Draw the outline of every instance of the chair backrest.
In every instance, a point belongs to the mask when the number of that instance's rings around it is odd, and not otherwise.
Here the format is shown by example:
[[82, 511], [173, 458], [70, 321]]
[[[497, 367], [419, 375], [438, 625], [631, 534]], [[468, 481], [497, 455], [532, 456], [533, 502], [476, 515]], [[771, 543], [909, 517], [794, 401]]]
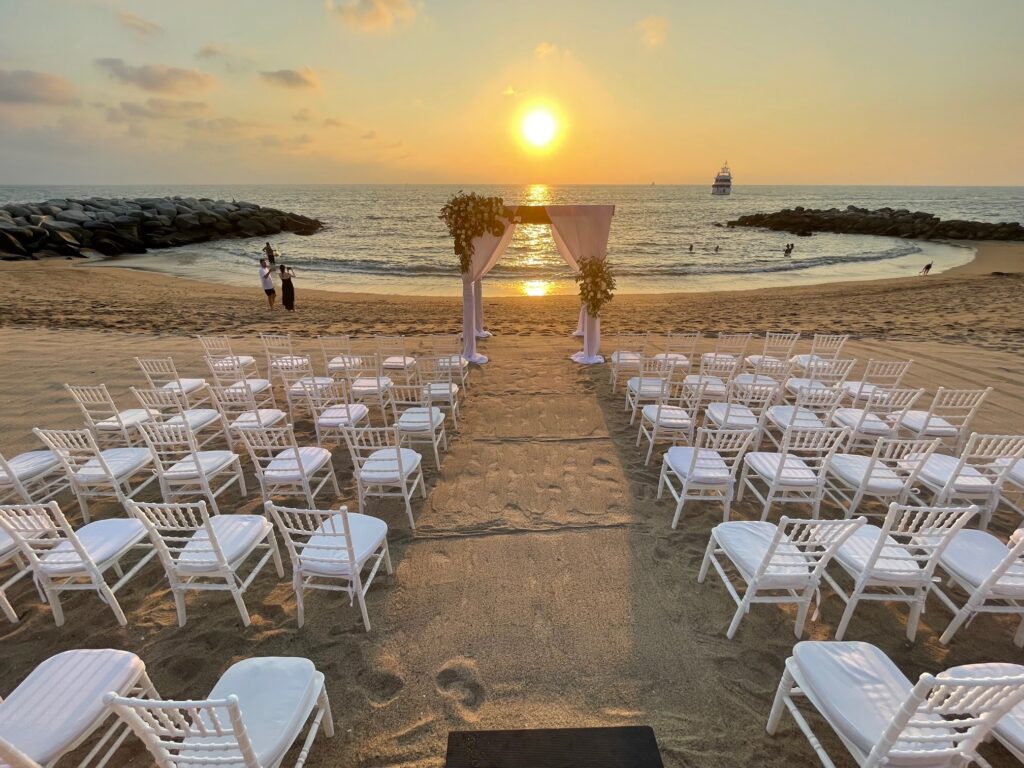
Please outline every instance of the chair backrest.
[[1024, 675], [995, 678], [974, 677], [952, 678], [923, 673], [862, 764], [866, 768], [877, 768], [884, 765], [923, 765], [966, 766], [975, 762], [977, 748], [1003, 716], [1024, 700]]
[[168, 411], [180, 415], [189, 409], [189, 405], [187, 395], [179, 389], [171, 388], [140, 388], [130, 387], [130, 390], [142, 408], [153, 411], [163, 412]]
[[780, 387], [792, 374], [794, 366], [787, 357], [769, 356], [765, 355], [755, 364], [752, 370], [752, 374], [756, 377], [767, 377], [775, 381]]
[[[95, 467], [102, 471], [108, 480], [116, 486], [113, 472], [101, 452], [90, 430], [46, 430], [34, 428], [33, 432], [60, 460], [69, 478], [74, 482], [74, 475], [89, 462], [95, 460]], [[94, 473], [90, 478], [90, 484], [95, 484], [96, 477]]]
[[849, 376], [856, 363], [856, 359], [846, 359], [832, 358], [813, 363], [806, 371], [806, 377], [813, 381], [819, 382], [829, 387], [839, 387]]
[[[722, 461], [728, 469], [730, 481], [735, 478], [743, 456], [749, 448], [755, 433], [750, 430], [702, 427], [697, 432], [695, 443], [696, 450], [692, 451], [689, 477], [695, 477], [702, 467], [710, 471], [720, 470]], [[702, 455], [702, 450], [714, 451], [718, 458]]]
[[31, 759], [12, 744], [0, 737], [0, 764], [6, 768], [44, 768], [40, 764]]
[[810, 411], [822, 417], [822, 421], [828, 423], [834, 413], [842, 402], [843, 392], [838, 389], [805, 387], [798, 390], [795, 401], [795, 406], [792, 412], [791, 424], [800, 425], [801, 414], [806, 411]]
[[762, 588], [772, 583], [773, 579], [783, 579], [789, 588], [795, 589], [794, 582], [795, 576], [804, 579], [804, 587], [810, 587], [818, 585], [825, 568], [840, 546], [867, 521], [864, 517], [849, 519], [793, 519], [783, 516], [776, 528], [774, 536], [754, 578]]
[[288, 387], [294, 385], [304, 378], [312, 378], [314, 374], [312, 363], [309, 357], [292, 355], [277, 356], [275, 355], [270, 357], [274, 368]]
[[383, 370], [381, 356], [374, 350], [357, 350], [350, 367], [341, 372], [342, 376], [350, 381], [359, 378], [387, 378], [386, 374]]
[[285, 355], [292, 355], [294, 350], [294, 345], [291, 336], [286, 334], [270, 334], [260, 333], [260, 339], [268, 360], [274, 356]]
[[117, 422], [123, 429], [125, 426], [119, 415], [119, 410], [113, 400], [105, 384], [90, 386], [81, 386], [65, 384], [65, 388], [81, 409], [86, 423], [90, 428], [94, 428], [98, 422], [111, 419]]
[[237, 696], [230, 696], [224, 700], [170, 701], [129, 698], [107, 694], [103, 700], [131, 729], [146, 746], [161, 768], [198, 768], [202, 766], [226, 766], [250, 768], [268, 768], [260, 764], [244, 723]]
[[400, 335], [377, 335], [376, 340], [377, 350], [382, 357], [393, 357], [391, 356], [403, 357], [407, 355], [407, 341], [405, 337]]
[[429, 356], [417, 356], [416, 361], [415, 378], [421, 385], [432, 384], [446, 384], [451, 385], [454, 381], [456, 374], [454, 367], [444, 361], [451, 358]]
[[700, 377], [715, 377], [726, 383], [734, 377], [742, 361], [738, 357], [727, 354], [710, 353], [701, 357], [699, 371]]
[[339, 358], [341, 362], [347, 364], [353, 362], [354, 354], [352, 341], [350, 335], [321, 335], [317, 337], [323, 355], [325, 370], [331, 371], [331, 362]]
[[898, 387], [912, 364], [913, 360], [882, 360], [868, 359], [861, 379], [865, 383], [891, 388]]
[[742, 408], [748, 409], [760, 420], [768, 408], [775, 404], [779, 399], [781, 391], [779, 387], [766, 384], [734, 381], [729, 384], [726, 396], [724, 417], [722, 422], [727, 424], [733, 411]]
[[[292, 425], [276, 427], [265, 427], [238, 430], [246, 446], [258, 475], [262, 478], [268, 465], [284, 452], [290, 449], [294, 458], [294, 470], [302, 467], [301, 456]], [[287, 474], [288, 467], [283, 465], [288, 454], [284, 454], [279, 463], [282, 475]]]
[[884, 420], [888, 417], [894, 417], [890, 421], [897, 423], [905, 412], [911, 409], [916, 402], [924, 393], [924, 389], [904, 388], [885, 388], [878, 386], [865, 399], [861, 408], [864, 412], [860, 421], [864, 421], [868, 415], [874, 415]]
[[234, 356], [232, 351], [230, 339], [224, 335], [199, 335], [198, 338], [202, 346], [206, 356], [217, 357]]
[[[350, 409], [353, 404], [350, 387], [347, 380], [336, 380], [329, 384], [319, 384], [313, 380], [302, 379], [298, 382], [311, 413], [316, 417], [329, 408], [342, 408]], [[352, 414], [348, 411], [348, 415], [351, 419]]]
[[[679, 354], [688, 357], [692, 356], [703, 334], [697, 330], [693, 332], [679, 332], [669, 333], [665, 335], [657, 351], [669, 354]], [[654, 336], [649, 341], [655, 342]]]
[[849, 334], [816, 334], [812, 337], [811, 354], [821, 358], [832, 359], [837, 358], [845, 345], [849, 338]]
[[339, 565], [345, 561], [354, 567], [357, 562], [351, 531], [348, 510], [345, 505], [336, 510], [321, 510], [284, 507], [267, 501], [265, 507], [277, 530], [283, 538], [295, 573], [301, 573], [304, 567], [319, 573], [325, 573], [324, 567], [317, 568], [318, 564], [329, 565], [332, 570], [345, 572]]
[[[888, 584], [919, 585], [930, 585], [940, 557], [951, 540], [979, 511], [978, 506], [960, 507], [923, 507], [902, 505], [894, 502], [890, 505], [874, 547], [866, 560], [858, 581], [863, 582], [883, 580]], [[916, 573], [906, 568], [909, 559], [920, 566]]]
[[150, 388], [162, 387], [167, 384], [180, 381], [180, 377], [176, 369], [173, 358], [142, 358], [136, 357], [135, 360], [149, 383]]
[[[55, 500], [46, 504], [0, 505], [0, 529], [7, 533], [15, 543], [38, 579], [47, 579], [46, 571], [41, 567], [41, 559], [47, 555], [47, 565], [52, 566], [64, 562], [79, 566], [97, 580], [102, 579], [98, 569]], [[62, 543], [66, 545], [62, 553], [51, 552]]]
[[800, 338], [800, 332], [772, 332], [770, 331], [765, 333], [762, 350], [762, 356], [769, 357], [773, 357], [780, 360], [787, 360], [792, 354], [794, 349]]
[[[213, 560], [221, 572], [228, 574], [231, 570], [230, 564], [224, 553], [204, 501], [193, 503], [141, 503], [129, 500], [127, 507], [129, 513], [144, 525], [165, 569], [169, 576], [178, 572], [179, 567], [201, 562], [208, 565]], [[195, 537], [198, 531], [203, 531], [205, 536]]]
[[432, 355], [439, 357], [454, 356], [461, 355], [462, 349], [462, 345], [461, 340], [458, 334], [436, 334], [429, 337], [429, 343], [428, 347]]
[[931, 422], [933, 417], [943, 419], [962, 433], [967, 429], [981, 406], [992, 391], [991, 387], [983, 389], [947, 389], [939, 386], [928, 410], [928, 416], [922, 423], [927, 426]]
[[201, 466], [198, 455], [199, 449], [195, 435], [186, 422], [170, 424], [163, 422], [140, 423], [139, 428], [144, 440], [152, 455], [157, 473], [162, 477], [177, 463], [192, 457], [197, 471]]
[[[790, 454], [798, 455], [807, 467], [813, 470], [820, 478], [832, 457], [845, 442], [849, 434], [848, 428], [807, 428], [797, 425], [788, 427], [784, 434], [780, 450], [781, 455]], [[777, 480], [781, 477], [787, 469], [784, 462], [780, 461], [777, 468]]]
[[233, 420], [244, 413], [259, 411], [252, 388], [245, 386], [228, 386], [214, 385], [209, 388], [213, 396], [213, 402], [215, 406], [226, 419]]
[[351, 427], [344, 430], [344, 436], [350, 453], [357, 477], [361, 472], [365, 463], [370, 456], [380, 450], [393, 449], [400, 477], [402, 468], [401, 445], [401, 438], [397, 427]]
[[752, 333], [719, 333], [715, 339], [714, 352], [722, 354], [729, 354], [741, 357], [743, 356], [752, 338]]
[[992, 594], [1019, 594], [1024, 587], [1024, 537], [1021, 533], [1023, 529], [1019, 529], [1011, 535], [1006, 554], [1000, 562], [989, 574], [975, 591], [975, 595], [986, 596]]
[[919, 474], [924, 465], [942, 443], [937, 439], [921, 439], [879, 438], [874, 444], [868, 465], [863, 476], [870, 479], [876, 467], [884, 467], [901, 479], [905, 491], [913, 488]]
[[648, 341], [648, 333], [626, 333], [611, 335], [607, 336], [608, 342], [607, 347], [614, 352], [622, 352], [633, 353], [639, 355], [645, 352]]
[[1017, 461], [1024, 458], [1024, 435], [991, 435], [972, 433], [961, 453], [957, 470], [951, 474], [947, 487], [953, 484], [964, 467], [969, 466], [986, 476], [996, 488], [1000, 488], [1014, 468]]

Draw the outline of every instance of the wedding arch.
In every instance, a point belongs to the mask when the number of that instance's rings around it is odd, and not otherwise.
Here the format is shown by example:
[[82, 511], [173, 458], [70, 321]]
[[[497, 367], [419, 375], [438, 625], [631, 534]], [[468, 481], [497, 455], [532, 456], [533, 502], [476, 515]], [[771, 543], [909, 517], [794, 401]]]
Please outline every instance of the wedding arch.
[[[615, 205], [532, 205], [504, 206], [498, 198], [475, 198], [479, 201], [493, 201], [495, 215], [498, 226], [476, 226], [483, 231], [468, 238], [469, 249], [460, 250], [459, 236], [466, 236], [466, 229], [457, 228], [452, 234], [456, 237], [456, 251], [462, 257], [463, 301], [463, 355], [469, 362], [487, 364], [488, 358], [476, 349], [477, 340], [491, 335], [484, 327], [482, 295], [482, 280], [496, 265], [510, 244], [518, 224], [550, 224], [553, 238], [559, 253], [576, 274], [580, 274], [581, 264], [605, 262], [612, 217], [615, 211]], [[583, 337], [583, 350], [573, 355], [572, 359], [579, 364], [596, 364], [605, 361], [599, 354], [600, 340], [600, 318], [582, 302], [575, 335]], [[605, 290], [606, 295], [610, 298], [610, 290]]]

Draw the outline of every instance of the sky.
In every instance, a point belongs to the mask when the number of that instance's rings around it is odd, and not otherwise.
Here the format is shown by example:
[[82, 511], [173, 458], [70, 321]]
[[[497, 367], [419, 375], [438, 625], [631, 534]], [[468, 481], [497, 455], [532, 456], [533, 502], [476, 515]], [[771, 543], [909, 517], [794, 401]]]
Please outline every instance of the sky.
[[[1024, 185], [1024, 0], [492, 0], [0, 0], [0, 184], [397, 183], [708, 183], [725, 160], [740, 184]], [[520, 126], [525, 114], [539, 107], [550, 111], [558, 126], [553, 144], [540, 151], [524, 143]]]

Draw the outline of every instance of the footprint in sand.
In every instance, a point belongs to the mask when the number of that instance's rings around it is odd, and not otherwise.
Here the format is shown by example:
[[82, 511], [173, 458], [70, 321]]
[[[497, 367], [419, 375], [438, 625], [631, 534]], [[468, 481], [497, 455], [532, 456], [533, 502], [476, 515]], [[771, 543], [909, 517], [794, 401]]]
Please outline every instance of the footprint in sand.
[[445, 663], [436, 675], [436, 685], [439, 693], [451, 701], [457, 714], [464, 719], [473, 719], [473, 715], [481, 706], [485, 699], [485, 689], [479, 679], [479, 674], [475, 663], [471, 659], [457, 658]]

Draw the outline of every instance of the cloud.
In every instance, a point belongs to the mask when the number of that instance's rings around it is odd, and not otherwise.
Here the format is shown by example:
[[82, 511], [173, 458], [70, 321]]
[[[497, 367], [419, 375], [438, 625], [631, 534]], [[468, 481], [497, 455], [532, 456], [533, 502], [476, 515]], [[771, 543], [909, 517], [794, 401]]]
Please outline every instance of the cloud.
[[418, 10], [411, 0], [326, 0], [327, 9], [335, 13], [349, 26], [363, 31], [378, 32], [391, 30], [400, 23], [412, 23]]
[[198, 50], [195, 55], [198, 59], [211, 59], [225, 56], [227, 52], [227, 46], [223, 44], [213, 43], [208, 43]]
[[304, 107], [297, 110], [292, 116], [293, 121], [306, 122], [310, 120], [312, 116], [312, 111], [308, 108]]
[[307, 134], [301, 134], [294, 137], [282, 137], [275, 135], [264, 135], [257, 138], [262, 146], [271, 148], [290, 149], [298, 148], [312, 144], [312, 138]]
[[78, 104], [72, 84], [62, 77], [49, 73], [26, 70], [8, 70], [0, 69], [0, 102], [11, 103], [60, 104]]
[[209, 135], [220, 138], [236, 137], [252, 128], [258, 127], [258, 124], [251, 121], [242, 120], [232, 117], [222, 117], [210, 119], [191, 119], [185, 125], [195, 132]]
[[346, 127], [348, 123], [341, 121], [334, 118], [325, 118], [322, 123], [324, 127]]
[[260, 76], [263, 80], [271, 84], [291, 89], [312, 88], [318, 87], [318, 81], [312, 68], [306, 67], [301, 70], [282, 69], [271, 71], [260, 71]]
[[669, 26], [669, 22], [666, 18], [658, 16], [649, 16], [642, 19], [635, 24], [634, 28], [640, 36], [643, 43], [650, 48], [655, 48], [664, 44], [666, 40]]
[[107, 108], [107, 119], [111, 122], [127, 122], [144, 119], [181, 119], [189, 117], [193, 117], [206, 111], [209, 106], [203, 101], [181, 101], [158, 98], [150, 98], [144, 103], [122, 101], [118, 106]]
[[134, 66], [128, 64], [119, 58], [101, 58], [95, 60], [95, 64], [113, 78], [149, 91], [164, 93], [179, 93], [194, 90], [202, 90], [211, 86], [215, 79], [202, 72], [163, 65], [148, 65]]
[[162, 34], [163, 28], [157, 24], [141, 17], [126, 11], [122, 11], [117, 14], [117, 18], [123, 27], [142, 37], [152, 37]]
[[362, 134], [360, 137], [361, 140], [366, 140], [368, 141], [377, 139], [377, 134], [374, 130], [369, 130]]
[[541, 42], [535, 47], [534, 52], [537, 58], [544, 59], [558, 51], [558, 46], [547, 42]]

